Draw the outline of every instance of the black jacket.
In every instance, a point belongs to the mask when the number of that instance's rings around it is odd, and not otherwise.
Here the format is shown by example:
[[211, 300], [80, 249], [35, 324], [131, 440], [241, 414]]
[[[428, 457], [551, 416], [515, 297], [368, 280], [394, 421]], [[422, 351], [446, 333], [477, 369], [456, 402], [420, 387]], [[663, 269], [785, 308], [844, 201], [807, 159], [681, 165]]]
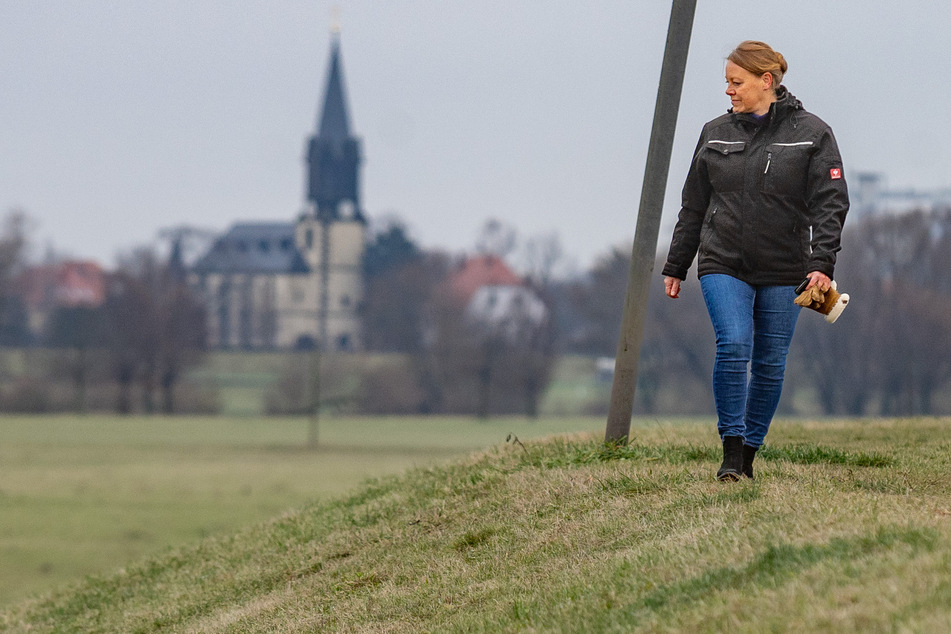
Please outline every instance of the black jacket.
[[840, 249], [840, 233], [850, 204], [840, 155], [831, 129], [821, 119], [803, 109], [801, 102], [781, 86], [767, 116], [761, 122], [751, 115], [730, 112], [705, 124], [683, 189], [682, 204], [663, 274], [684, 279], [699, 248], [698, 274], [724, 273], [754, 285], [797, 285], [809, 272], [820, 271], [833, 278], [836, 254]]

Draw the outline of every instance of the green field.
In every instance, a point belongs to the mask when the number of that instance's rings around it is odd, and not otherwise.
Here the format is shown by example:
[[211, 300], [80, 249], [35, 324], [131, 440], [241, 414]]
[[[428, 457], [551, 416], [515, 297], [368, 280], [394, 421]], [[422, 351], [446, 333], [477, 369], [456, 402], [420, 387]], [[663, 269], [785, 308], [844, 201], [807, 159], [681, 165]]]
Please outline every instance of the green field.
[[112, 570], [134, 559], [210, 535], [225, 534], [293, 508], [346, 492], [367, 478], [400, 472], [410, 467], [436, 463], [502, 442], [510, 431], [523, 438], [598, 427], [602, 422], [592, 419], [558, 419], [535, 423], [520, 418], [478, 422], [468, 419], [335, 418], [320, 421], [318, 449], [307, 449], [308, 423], [303, 419], [144, 417], [5, 417], [0, 418], [0, 606], [87, 575]]

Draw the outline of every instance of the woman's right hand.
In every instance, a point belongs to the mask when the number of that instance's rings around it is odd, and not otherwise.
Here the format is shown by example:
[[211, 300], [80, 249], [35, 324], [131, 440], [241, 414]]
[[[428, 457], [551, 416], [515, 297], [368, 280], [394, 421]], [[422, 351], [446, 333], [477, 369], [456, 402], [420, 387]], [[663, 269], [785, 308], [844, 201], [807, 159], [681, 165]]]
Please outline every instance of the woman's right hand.
[[674, 277], [666, 276], [664, 279], [666, 296], [675, 299], [679, 297], [679, 293], [682, 280]]

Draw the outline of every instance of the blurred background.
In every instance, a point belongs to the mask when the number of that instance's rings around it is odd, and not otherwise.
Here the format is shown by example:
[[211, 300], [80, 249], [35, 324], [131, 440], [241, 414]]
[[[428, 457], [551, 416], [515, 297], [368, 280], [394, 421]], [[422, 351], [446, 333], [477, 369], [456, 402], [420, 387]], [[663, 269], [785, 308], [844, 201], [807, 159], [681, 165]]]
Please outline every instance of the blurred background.
[[[324, 2], [166, 3], [60, 1], [4, 3], [0, 11], [0, 119], [5, 123], [0, 156], [0, 344], [0, 410], [299, 414], [319, 408], [348, 413], [601, 414], [605, 404], [669, 7], [664, 3]], [[723, 58], [741, 38], [768, 40], [791, 63], [784, 84], [837, 132], [853, 201], [837, 276], [854, 303], [834, 329], [804, 317], [783, 406], [788, 415], [948, 412], [948, 280], [949, 132], [943, 112], [948, 83], [936, 80], [948, 42], [940, 4], [847, 2], [760, 3], [754, 16], [742, 2], [699, 3], [658, 251], [663, 256], [699, 127], [730, 105], [722, 92]], [[643, 412], [709, 412], [710, 331], [695, 288], [678, 304], [653, 301], [636, 408]]]
[[[0, 534], [0, 605], [176, 544], [223, 533], [351, 488], [360, 481], [516, 439], [604, 428], [635, 221], [670, 8], [666, 2], [356, 1], [270, 0], [177, 2], [46, 0], [0, 2]], [[785, 417], [949, 415], [951, 409], [951, 130], [946, 121], [949, 5], [914, 1], [763, 2], [698, 3], [657, 256], [662, 260], [678, 209], [679, 193], [702, 124], [726, 111], [723, 59], [743, 39], [765, 39], [788, 58], [787, 88], [836, 130], [852, 200], [836, 275], [852, 303], [833, 327], [811, 312], [801, 315], [779, 413]], [[693, 272], [677, 302], [665, 300], [658, 265], [640, 362], [634, 426], [677, 424], [677, 417], [712, 417], [713, 335]]]

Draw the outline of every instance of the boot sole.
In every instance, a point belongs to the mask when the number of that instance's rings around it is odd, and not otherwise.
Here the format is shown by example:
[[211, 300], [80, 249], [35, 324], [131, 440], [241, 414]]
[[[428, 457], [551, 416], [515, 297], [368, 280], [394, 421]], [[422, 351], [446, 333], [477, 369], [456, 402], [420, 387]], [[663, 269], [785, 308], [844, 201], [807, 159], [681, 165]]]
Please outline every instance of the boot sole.
[[722, 474], [718, 474], [715, 478], [719, 481], [727, 481], [736, 482], [740, 480], [740, 474], [732, 472], [727, 472]]

